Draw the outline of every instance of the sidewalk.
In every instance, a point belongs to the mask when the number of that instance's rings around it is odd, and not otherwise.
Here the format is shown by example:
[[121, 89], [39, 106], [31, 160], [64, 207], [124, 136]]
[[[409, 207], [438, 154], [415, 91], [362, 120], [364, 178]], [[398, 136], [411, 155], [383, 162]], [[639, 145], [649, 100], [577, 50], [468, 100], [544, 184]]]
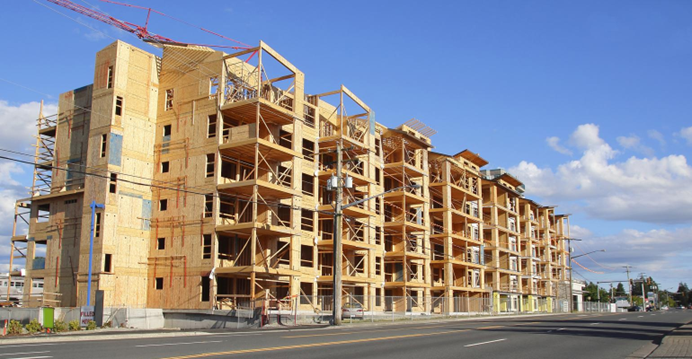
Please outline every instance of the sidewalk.
[[662, 340], [660, 345], [649, 355], [645, 358], [654, 358], [658, 359], [669, 358], [692, 358], [692, 322], [680, 327], [666, 335]]

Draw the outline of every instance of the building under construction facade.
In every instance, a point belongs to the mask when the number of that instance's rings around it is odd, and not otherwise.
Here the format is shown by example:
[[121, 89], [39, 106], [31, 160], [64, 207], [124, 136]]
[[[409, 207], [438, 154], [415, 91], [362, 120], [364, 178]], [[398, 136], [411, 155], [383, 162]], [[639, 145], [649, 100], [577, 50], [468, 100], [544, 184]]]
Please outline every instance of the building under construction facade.
[[[87, 306], [87, 290], [104, 292], [104, 305], [180, 309], [227, 309], [277, 305], [307, 311], [331, 311], [335, 263], [341, 263], [342, 296], [372, 312], [397, 311], [432, 313], [553, 310], [558, 300], [567, 300], [569, 265], [567, 259], [568, 217], [523, 197], [523, 183], [502, 170], [482, 170], [489, 162], [467, 149], [451, 156], [433, 151], [432, 130], [415, 119], [393, 129], [376, 122], [374, 111], [343, 84], [322, 95], [305, 93], [305, 74], [265, 43], [231, 55], [204, 47], [166, 45], [161, 58], [118, 40], [97, 53], [93, 84], [61, 95], [58, 115], [38, 118], [34, 179], [30, 197], [17, 201], [11, 259], [26, 259], [26, 281], [43, 280], [43, 298], [58, 306]], [[347, 205], [338, 223], [334, 220], [337, 186], [342, 186], [341, 203]], [[20, 236], [17, 224], [28, 223], [28, 234]], [[335, 258], [334, 245], [340, 238], [339, 258]]]

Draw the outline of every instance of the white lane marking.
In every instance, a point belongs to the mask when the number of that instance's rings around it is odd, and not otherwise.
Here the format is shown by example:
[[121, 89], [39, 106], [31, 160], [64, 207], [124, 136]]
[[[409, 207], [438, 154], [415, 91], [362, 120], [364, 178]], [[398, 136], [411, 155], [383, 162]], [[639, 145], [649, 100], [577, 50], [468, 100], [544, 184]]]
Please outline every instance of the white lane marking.
[[567, 328], [558, 328], [557, 331], [562, 331], [566, 329]]
[[655, 316], [657, 314], [651, 314], [651, 316]]
[[8, 359], [39, 359], [54, 358], [51, 356], [35, 356], [33, 357], [23, 357], [7, 358]]
[[626, 318], [623, 318], [619, 319], [619, 321], [625, 321], [628, 319]]
[[643, 316], [638, 316], [638, 318], [643, 318]]
[[46, 351], [48, 350], [41, 352], [28, 352], [14, 353], [10, 353], [0, 354], [0, 357], [8, 355], [19, 355], [36, 354], [43, 354], [50, 353], [50, 351]]
[[188, 345], [198, 344], [215, 343], [219, 343], [223, 341], [198, 341], [200, 342], [195, 342], [175, 343], [170, 343], [152, 344], [136, 345], [135, 347], [141, 348], [148, 347], [156, 347], [167, 346]]
[[589, 325], [597, 325], [602, 323], [599, 322], [595, 322], [597, 323], [592, 323]]
[[588, 315], [578, 315], [578, 317], [585, 317]]
[[[223, 334], [223, 336], [238, 337], [253, 336], [262, 335], [265, 333], [255, 333], [253, 334]], [[273, 331], [271, 332], [275, 332], [277, 331]]]
[[63, 345], [61, 344], [16, 344], [14, 345], [3, 345], [2, 348], [18, 348], [23, 347], [42, 346], [48, 346]]
[[38, 354], [43, 354], [51, 352], [49, 351], [37, 351], [33, 352], [26, 352], [8, 353], [0, 354], [0, 356], [19, 355]]
[[471, 344], [466, 345], [463, 347], [471, 347], [488, 344], [498, 342], [505, 341], [506, 339], [507, 338], [502, 338], [504, 339], [501, 339], [490, 341], [483, 342]]

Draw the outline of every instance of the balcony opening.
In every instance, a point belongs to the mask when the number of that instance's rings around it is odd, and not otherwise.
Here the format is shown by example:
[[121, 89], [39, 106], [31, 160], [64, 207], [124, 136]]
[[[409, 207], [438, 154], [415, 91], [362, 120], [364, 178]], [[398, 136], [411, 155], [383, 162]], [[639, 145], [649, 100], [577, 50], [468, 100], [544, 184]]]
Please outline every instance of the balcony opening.
[[155, 289], [158, 290], [163, 290], [164, 286], [164, 278], [162, 277], [159, 277], [155, 278]]
[[167, 209], [168, 200], [166, 199], [161, 199], [159, 202], [159, 210], [162, 211], [166, 211]]
[[313, 216], [314, 212], [310, 210], [306, 209], [301, 209], [301, 228], [303, 231], [307, 231], [312, 232], [314, 229], [314, 218]]
[[213, 114], [208, 116], [207, 123], [207, 138], [212, 138], [216, 137], [217, 127], [217, 114]]
[[104, 267], [103, 271], [107, 273], [111, 273], [113, 272], [112, 261], [112, 254], [105, 254], [104, 263]]
[[107, 144], [107, 134], [102, 134], [101, 137], [100, 156], [102, 158], [106, 156]]
[[302, 192], [307, 195], [312, 196], [314, 196], [314, 178], [312, 175], [303, 173], [302, 176]]
[[123, 110], [123, 97], [119, 96], [116, 96], [115, 105], [115, 116], [122, 116]]
[[288, 226], [290, 222], [291, 218], [291, 213], [292, 209], [290, 206], [286, 205], [279, 205], [277, 211], [277, 213], [279, 221], [285, 223], [285, 226]]
[[164, 237], [160, 237], [162, 238], [157, 238], [157, 250], [164, 250], [166, 246], [165, 244], [166, 242]]
[[111, 173], [110, 176], [109, 192], [115, 194], [117, 190], [117, 174], [115, 173]]
[[333, 238], [333, 234], [334, 230], [333, 227], [333, 219], [329, 218], [330, 219], [323, 219], [319, 220], [319, 229], [320, 235], [322, 238], [322, 240], [332, 240]]
[[203, 237], [202, 254], [202, 258], [205, 259], [210, 259], [211, 257], [212, 245], [212, 235], [210, 234], [204, 234]]
[[95, 213], [94, 233], [94, 237], [100, 237], [101, 221], [101, 213], [99, 212], [100, 213]]
[[[224, 198], [219, 200], [219, 217], [224, 220], [230, 221], [230, 224], [237, 224], [236, 215], [237, 217], [235, 206], [235, 201], [231, 200], [230, 201]], [[226, 224], [226, 221], [223, 222]]]
[[205, 196], [204, 211], [204, 217], [207, 218], [211, 218], [213, 215], [213, 206], [214, 198], [213, 194], [206, 194]]
[[37, 223], [45, 223], [49, 222], [50, 218], [50, 204], [42, 204], [37, 206]]
[[222, 161], [221, 170], [221, 177], [232, 180], [233, 181], [237, 181], [237, 166], [235, 162]]
[[305, 160], [309, 161], [314, 162], [315, 144], [314, 142], [306, 139], [303, 139], [302, 148], [302, 153]]
[[107, 88], [109, 89], [113, 87], [113, 80], [114, 72], [114, 68], [113, 66], [109, 66], [108, 68], [107, 79]]
[[279, 135], [280, 136], [279, 141], [279, 145], [286, 148], [291, 149], [292, 147], [292, 133], [288, 132], [284, 130], [280, 130]]
[[212, 153], [206, 155], [206, 173], [205, 177], [209, 178], [214, 176], [215, 166], [215, 155], [216, 154]]
[[209, 302], [210, 300], [210, 280], [209, 276], [201, 276], [200, 286], [202, 287], [200, 288], [201, 294], [201, 299], [199, 299], [203, 302]]
[[314, 254], [313, 247], [308, 245], [301, 245], [301, 266], [304, 267], [313, 267], [314, 263]]

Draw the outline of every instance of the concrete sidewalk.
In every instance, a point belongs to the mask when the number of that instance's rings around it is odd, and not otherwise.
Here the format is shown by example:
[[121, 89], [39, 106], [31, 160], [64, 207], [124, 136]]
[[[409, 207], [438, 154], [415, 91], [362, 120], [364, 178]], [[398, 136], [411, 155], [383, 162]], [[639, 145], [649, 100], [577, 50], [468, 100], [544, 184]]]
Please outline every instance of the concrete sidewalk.
[[650, 354], [645, 358], [654, 358], [658, 359], [669, 358], [692, 358], [692, 321], [674, 330], [666, 335], [662, 340], [660, 345]]

